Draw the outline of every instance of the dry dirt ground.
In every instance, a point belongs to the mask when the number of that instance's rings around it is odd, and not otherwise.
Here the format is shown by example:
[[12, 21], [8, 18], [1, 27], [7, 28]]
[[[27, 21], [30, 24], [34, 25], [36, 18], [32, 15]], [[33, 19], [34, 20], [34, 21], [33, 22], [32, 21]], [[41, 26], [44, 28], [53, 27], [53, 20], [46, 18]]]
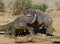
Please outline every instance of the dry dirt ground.
[[[32, 39], [37, 41], [39, 42], [33, 42], [21, 43], [15, 43], [15, 41], [21, 40], [25, 42], [28, 40], [27, 38], [23, 37], [18, 37], [21, 39], [16, 40], [18, 39], [7, 38], [9, 37], [4, 37], [4, 35], [0, 35], [0, 44], [53, 44], [51, 41], [47, 40], [48, 37], [44, 35], [43, 36], [39, 35], [41, 36], [36, 36], [37, 39]], [[55, 36], [60, 37], [60, 11], [50, 11], [50, 13], [49, 13], [53, 20], [53, 25], [52, 23], [53, 28], [57, 31], [53, 33]], [[11, 15], [7, 16], [9, 15], [5, 16], [0, 16], [0, 25], [3, 25], [13, 21], [16, 17], [14, 16], [9, 16]], [[57, 40], [56, 38], [55, 40]], [[2, 19], [3, 19], [3, 20], [2, 21]], [[11, 21], [11, 19], [12, 19], [12, 20]], [[33, 36], [33, 38], [34, 38], [34, 37]], [[39, 40], [39, 38], [40, 38], [40, 39]], [[59, 38], [59, 40], [60, 40], [60, 39]]]
[[7, 38], [9, 37], [4, 37], [4, 35], [0, 35], [0, 44], [14, 44], [14, 40], [12, 39]]
[[60, 36], [60, 11], [57, 11], [55, 10], [51, 12], [50, 15], [52, 18], [53, 20], [52, 27], [57, 31], [53, 33], [56, 34], [54, 35]]
[[[38, 40], [40, 36], [37, 37], [36, 35], [36, 38], [34, 39], [34, 42], [27, 42], [28, 39], [26, 37], [19, 37], [19, 39], [18, 38], [17, 39], [12, 39], [12, 38], [4, 37], [4, 35], [0, 35], [0, 44], [53, 44], [51, 41], [48, 41], [48, 40], [47, 41], [45, 37], [43, 37], [43, 39], [41, 39], [38, 41]], [[25, 42], [19, 43], [20, 40]], [[37, 38], [37, 39], [36, 39]]]

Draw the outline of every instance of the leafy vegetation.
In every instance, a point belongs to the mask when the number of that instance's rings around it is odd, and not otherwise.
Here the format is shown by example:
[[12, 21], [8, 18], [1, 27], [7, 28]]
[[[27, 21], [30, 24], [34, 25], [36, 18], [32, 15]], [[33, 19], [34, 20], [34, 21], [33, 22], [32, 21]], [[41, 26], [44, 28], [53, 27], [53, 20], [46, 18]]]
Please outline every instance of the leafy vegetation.
[[45, 12], [48, 7], [45, 3], [38, 5], [34, 5], [33, 7], [34, 9], [38, 9], [44, 12], [44, 10]]
[[0, 12], [3, 12], [4, 10], [4, 3], [0, 0]]
[[60, 10], [60, 1], [58, 2], [55, 3], [55, 4], [58, 10]]
[[12, 14], [17, 15], [21, 13], [25, 13], [24, 12], [27, 8], [31, 8], [31, 3], [32, 5], [31, 0], [16, 0], [14, 7], [14, 11], [13, 9], [14, 13]]
[[31, 1], [32, 0], [16, 0], [13, 11], [13, 15], [18, 15], [25, 12], [27, 8], [29, 8], [38, 9], [44, 12], [45, 12], [48, 7], [47, 4], [44, 3], [39, 5], [33, 5]]

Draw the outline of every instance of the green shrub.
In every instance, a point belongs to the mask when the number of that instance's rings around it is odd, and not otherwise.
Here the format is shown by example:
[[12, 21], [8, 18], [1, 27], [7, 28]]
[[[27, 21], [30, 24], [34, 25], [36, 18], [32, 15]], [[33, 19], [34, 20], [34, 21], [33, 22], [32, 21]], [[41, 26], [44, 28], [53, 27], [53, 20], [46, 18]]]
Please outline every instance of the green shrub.
[[34, 5], [33, 7], [34, 9], [38, 9], [42, 11], [47, 11], [45, 10], [49, 7], [45, 4], [42, 4], [38, 5]]
[[60, 1], [58, 2], [55, 3], [55, 4], [58, 10], [60, 10]]
[[39, 5], [33, 5], [31, 1], [32, 0], [16, 0], [15, 4], [14, 5], [13, 14], [11, 15], [18, 15], [25, 12], [27, 8], [39, 9], [40, 10], [45, 12], [48, 7], [47, 4], [44, 3]]
[[[32, 5], [31, 0], [16, 0], [14, 7], [13, 11], [14, 9], [14, 13], [16, 13], [17, 16], [18, 15], [21, 13], [24, 13], [27, 8], [31, 8]], [[15, 14], [14, 14], [14, 15], [15, 15]]]
[[3, 12], [4, 10], [4, 3], [0, 0], [0, 12]]

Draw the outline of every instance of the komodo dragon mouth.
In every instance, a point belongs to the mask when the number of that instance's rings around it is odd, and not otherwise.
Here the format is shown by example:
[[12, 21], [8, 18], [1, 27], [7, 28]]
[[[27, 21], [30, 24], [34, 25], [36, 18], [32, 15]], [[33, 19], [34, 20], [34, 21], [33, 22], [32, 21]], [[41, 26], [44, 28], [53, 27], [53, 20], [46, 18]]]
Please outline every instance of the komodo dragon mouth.
[[37, 14], [35, 14], [34, 17], [34, 19], [29, 23], [27, 25], [34, 28], [38, 28], [42, 26], [44, 23], [42, 21], [39, 25], [38, 21], [37, 17], [38, 19]]
[[28, 23], [27, 25], [34, 28], [38, 28], [42, 26], [44, 23], [38, 24], [35, 22], [31, 24]]

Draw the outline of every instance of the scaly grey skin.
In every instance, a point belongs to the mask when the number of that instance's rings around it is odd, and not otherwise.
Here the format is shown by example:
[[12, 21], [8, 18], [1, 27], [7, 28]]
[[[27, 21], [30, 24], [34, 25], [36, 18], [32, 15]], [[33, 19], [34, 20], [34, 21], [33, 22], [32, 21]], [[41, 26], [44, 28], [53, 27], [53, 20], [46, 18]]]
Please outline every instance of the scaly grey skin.
[[13, 26], [13, 23], [15, 22], [12, 22], [4, 25], [0, 25], [0, 29], [1, 29], [5, 30], [5, 34], [6, 36], [11, 34], [12, 30], [11, 30]]
[[53, 22], [52, 18], [47, 14], [44, 13], [38, 10], [35, 10], [38, 17], [38, 21], [39, 23], [41, 19], [42, 20], [44, 24], [47, 31], [45, 32], [48, 33], [53, 33], [55, 31], [52, 26], [52, 22]]
[[[32, 29], [27, 26], [27, 23], [29, 23], [35, 18], [31, 17], [28, 17], [24, 16], [26, 17], [23, 16], [21, 17], [20, 17], [14, 20], [14, 22], [12, 26], [13, 26], [11, 30], [12, 30], [12, 35], [16, 34], [15, 33], [16, 28], [17, 29], [20, 30], [20, 32], [17, 33], [23, 33], [21, 31], [23, 31], [28, 28], [29, 28], [28, 30]], [[30, 33], [32, 33], [31, 31]]]
[[[29, 30], [34, 29], [27, 26], [27, 23], [29, 23], [34, 19], [33, 15], [32, 17], [21, 16], [23, 17], [20, 17], [16, 19], [12, 22], [5, 25], [0, 25], [0, 29], [4, 29], [5, 31], [5, 35], [7, 35], [12, 34], [10, 35], [15, 36], [15, 33], [16, 29], [20, 31], [19, 33], [22, 33], [25, 29], [29, 28], [27, 29]], [[31, 30], [30, 32], [32, 33]], [[18, 33], [17, 32], [17, 34], [18, 34]], [[31, 33], [31, 35], [32, 35], [32, 34]]]
[[0, 29], [6, 30], [5, 31], [5, 35], [9, 35], [10, 31], [11, 33], [11, 27], [12, 29], [13, 22], [3, 25], [0, 25]]
[[[34, 12], [35, 12], [35, 14], [37, 14], [37, 20], [38, 22], [34, 24], [33, 22], [32, 25], [28, 25], [34, 28], [38, 28], [41, 27], [43, 25], [45, 26], [45, 29], [47, 30], [46, 33], [53, 33], [55, 31], [51, 25], [53, 21], [52, 18], [48, 14], [46, 14], [37, 9], [34, 10], [33, 9], [29, 9], [27, 10], [28, 11], [32, 12], [32, 14], [30, 13], [29, 14], [34, 15]], [[41, 24], [43, 24], [41, 25]], [[26, 12], [27, 13], [27, 12]], [[38, 25], [37, 24], [38, 24]], [[33, 25], [33, 26], [32, 25]], [[40, 26], [41, 25], [41, 26]]]
[[52, 26], [52, 22], [53, 22], [52, 18], [47, 14], [44, 13], [39, 10], [35, 9], [37, 10], [35, 10], [38, 17], [38, 19], [37, 17], [38, 21], [39, 25], [41, 21], [43, 22], [47, 31], [45, 32], [48, 33], [53, 33], [55, 31]]

